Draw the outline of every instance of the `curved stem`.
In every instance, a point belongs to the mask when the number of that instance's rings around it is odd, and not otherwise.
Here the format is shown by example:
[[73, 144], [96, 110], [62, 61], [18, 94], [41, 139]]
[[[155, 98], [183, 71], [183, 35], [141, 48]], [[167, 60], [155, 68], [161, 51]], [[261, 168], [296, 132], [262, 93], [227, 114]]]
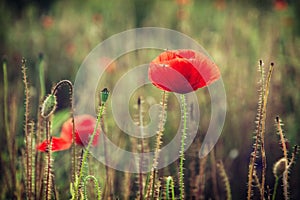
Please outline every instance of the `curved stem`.
[[88, 200], [87, 199], [87, 181], [90, 179], [94, 181], [92, 182], [94, 182], [97, 193], [97, 199], [100, 200], [101, 198], [101, 190], [99, 186], [98, 180], [93, 176], [91, 175], [87, 175], [89, 176], [86, 176], [83, 183], [84, 189], [84, 199]]

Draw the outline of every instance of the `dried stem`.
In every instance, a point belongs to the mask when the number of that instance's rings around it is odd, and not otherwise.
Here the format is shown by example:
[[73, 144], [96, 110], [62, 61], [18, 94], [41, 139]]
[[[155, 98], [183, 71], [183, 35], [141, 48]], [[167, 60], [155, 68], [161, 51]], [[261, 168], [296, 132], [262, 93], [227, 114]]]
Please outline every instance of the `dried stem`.
[[260, 60], [259, 65], [259, 70], [261, 73], [260, 79], [259, 83], [260, 83], [259, 97], [257, 117], [257, 124], [255, 132], [255, 138], [256, 140], [254, 145], [254, 149], [251, 155], [249, 166], [248, 181], [247, 199], [250, 200], [252, 195], [252, 189], [253, 177], [255, 169], [255, 163], [256, 159], [258, 156], [259, 145], [261, 145], [260, 151], [262, 159], [262, 176], [261, 184], [259, 189], [260, 191], [260, 195], [262, 200], [264, 199], [265, 188], [266, 168], [266, 158], [264, 140], [265, 130], [267, 102], [268, 98], [270, 85], [271, 77], [273, 71], [274, 65], [275, 64], [271, 63], [266, 80], [265, 79], [263, 64], [262, 60]]
[[213, 187], [213, 191], [215, 199], [215, 200], [219, 200], [220, 199], [217, 185], [217, 172], [216, 167], [215, 152], [213, 148], [210, 154], [211, 170], [211, 175]]
[[271, 78], [274, 67], [274, 65], [272, 62], [270, 65], [268, 74], [267, 79], [265, 85], [265, 90], [263, 98], [262, 116], [261, 131], [261, 146], [262, 164], [262, 171], [261, 190], [261, 200], [264, 200], [265, 187], [266, 171], [266, 158], [264, 140], [265, 136], [265, 127], [266, 119], [267, 111], [266, 113], [268, 97], [269, 93]]
[[205, 175], [207, 159], [207, 155], [206, 157], [200, 158], [199, 174], [200, 180], [198, 189], [197, 194], [197, 195], [199, 198], [200, 199], [206, 199], [204, 198], [205, 182], [206, 182], [205, 179]]
[[167, 93], [164, 91], [163, 91], [161, 103], [162, 108], [160, 116], [160, 119], [157, 133], [156, 138], [156, 145], [154, 155], [153, 163], [150, 176], [149, 182], [149, 186], [147, 190], [147, 196], [149, 200], [151, 195], [153, 198], [154, 193], [155, 181], [155, 173], [157, 173], [157, 169], [159, 156], [161, 148], [160, 150], [160, 148], [162, 144], [162, 139], [164, 128], [166, 114], [167, 100]]
[[140, 153], [139, 168], [139, 196], [140, 200], [143, 200], [143, 172], [142, 174], [143, 168], [143, 162], [144, 158], [143, 157], [144, 151], [143, 138], [144, 134], [143, 129], [143, 112], [142, 101], [141, 97], [138, 97], [138, 103], [137, 101], [138, 107], [139, 118], [140, 136], [141, 136], [140, 141], [141, 149]]
[[48, 118], [45, 119], [46, 127], [46, 141], [48, 141], [47, 148], [47, 153], [46, 160], [47, 162], [45, 172], [46, 172], [45, 189], [45, 198], [46, 200], [50, 200], [51, 199], [51, 195], [53, 190], [53, 184], [52, 167], [52, 139], [50, 135], [50, 126], [51, 124]]
[[219, 175], [220, 175], [225, 186], [226, 194], [227, 200], [231, 200], [232, 198], [231, 193], [231, 189], [228, 177], [226, 172], [222, 161], [220, 161], [217, 163], [217, 167], [219, 171]]

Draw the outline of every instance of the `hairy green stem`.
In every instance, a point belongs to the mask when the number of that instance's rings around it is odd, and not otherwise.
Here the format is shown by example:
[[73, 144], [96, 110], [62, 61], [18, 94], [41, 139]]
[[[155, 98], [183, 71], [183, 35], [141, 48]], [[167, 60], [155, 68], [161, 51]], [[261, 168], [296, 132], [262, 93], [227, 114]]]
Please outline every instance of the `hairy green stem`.
[[168, 176], [166, 182], [166, 199], [169, 200], [170, 198], [170, 189], [171, 191], [171, 199], [174, 200], [175, 200], [175, 197], [174, 184], [173, 178], [170, 176]]
[[77, 179], [76, 181], [75, 179], [74, 188], [75, 194], [72, 198], [72, 199], [78, 199], [78, 192], [82, 177], [83, 177], [84, 166], [87, 161], [89, 153], [89, 150], [92, 145], [93, 141], [98, 129], [99, 124], [103, 114], [104, 110], [104, 104], [101, 104], [97, 118], [96, 124], [90, 139], [88, 144], [85, 150], [84, 151], [82, 160], [82, 164], [80, 168], [79, 175]]
[[186, 100], [184, 94], [183, 94], [179, 97], [181, 97], [181, 101], [183, 114], [183, 126], [181, 142], [180, 156], [179, 177], [180, 196], [181, 199], [184, 199], [185, 194], [184, 191], [184, 171], [183, 173], [184, 167], [184, 163], [185, 157], [184, 159], [185, 141], [186, 137], [187, 121], [187, 115]]
[[38, 68], [39, 74], [40, 91], [40, 99], [44, 98], [45, 94], [45, 81], [44, 66], [44, 62], [43, 55], [44, 54], [40, 53], [39, 58]]
[[89, 199], [87, 197], [87, 181], [90, 179], [94, 181], [92, 182], [94, 182], [97, 193], [97, 199], [100, 200], [101, 198], [101, 190], [99, 186], [98, 180], [96, 179], [97, 178], [91, 175], [87, 175], [89, 176], [86, 176], [83, 183], [84, 189], [84, 200], [85, 200]]
[[279, 181], [279, 177], [276, 177], [275, 181], [274, 190], [272, 197], [272, 200], [275, 200], [277, 191], [277, 189]]

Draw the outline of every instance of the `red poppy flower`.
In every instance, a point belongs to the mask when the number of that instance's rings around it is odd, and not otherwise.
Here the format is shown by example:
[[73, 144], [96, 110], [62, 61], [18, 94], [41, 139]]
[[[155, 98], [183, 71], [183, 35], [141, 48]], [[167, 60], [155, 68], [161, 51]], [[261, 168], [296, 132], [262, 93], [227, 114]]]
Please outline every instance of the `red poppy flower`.
[[191, 92], [203, 87], [207, 86], [220, 78], [220, 72], [216, 64], [212, 61], [207, 56], [202, 53], [191, 50], [183, 49], [178, 50], [169, 50], [162, 53], [150, 63], [148, 74], [150, 80], [154, 85], [160, 89], [167, 91], [179, 93], [183, 94]]
[[[75, 122], [75, 143], [80, 146], [85, 146], [88, 144], [90, 136], [91, 136], [94, 130], [94, 128], [96, 124], [96, 118], [93, 117], [89, 115], [79, 115], [74, 118]], [[52, 137], [52, 151], [60, 151], [65, 150], [70, 148], [72, 143], [72, 130], [73, 128], [72, 123], [72, 119], [69, 119], [63, 124], [60, 137]], [[50, 142], [46, 140], [37, 146], [38, 151], [46, 152], [47, 150], [48, 142]], [[100, 131], [101, 130], [97, 130], [97, 132], [94, 138], [92, 145], [96, 146], [98, 143], [98, 138]]]
[[274, 5], [274, 9], [280, 11], [286, 10], [288, 6], [288, 3], [284, 0], [275, 0]]

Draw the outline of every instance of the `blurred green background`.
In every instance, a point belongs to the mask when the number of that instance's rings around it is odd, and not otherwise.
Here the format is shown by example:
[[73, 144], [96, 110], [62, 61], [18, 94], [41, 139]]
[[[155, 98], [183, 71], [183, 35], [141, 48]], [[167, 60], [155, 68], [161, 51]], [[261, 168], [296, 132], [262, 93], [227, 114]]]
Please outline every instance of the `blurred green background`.
[[[224, 161], [231, 185], [234, 199], [246, 198], [247, 169], [252, 148], [255, 116], [257, 107], [257, 82], [258, 78], [257, 68], [258, 60], [263, 59], [266, 67], [271, 62], [275, 62], [275, 68], [273, 76], [268, 108], [266, 136], [267, 170], [267, 183], [273, 188], [274, 180], [272, 173], [272, 166], [275, 161], [282, 157], [278, 138], [274, 124], [275, 116], [280, 115], [285, 125], [286, 135], [290, 149], [294, 144], [300, 144], [300, 111], [298, 107], [300, 100], [300, 1], [289, 1], [285, 4], [279, 4], [272, 0], [254, 1], [217, 0], [213, 1], [203, 0], [168, 0], [164, 1], [154, 0], [130, 0], [119, 1], [115, 0], [105, 1], [101, 0], [73, 1], [31, 1], [27, 0], [9, 1], [0, 1], [0, 55], [7, 58], [8, 62], [10, 117], [12, 130], [16, 132], [19, 150], [23, 145], [23, 89], [21, 71], [21, 58], [25, 57], [28, 62], [28, 74], [33, 96], [32, 105], [34, 109], [38, 109], [38, 75], [37, 66], [39, 53], [43, 53], [46, 65], [46, 79], [47, 91], [50, 91], [52, 85], [62, 79], [68, 79], [74, 81], [77, 70], [87, 54], [99, 43], [113, 35], [131, 28], [148, 26], [168, 28], [179, 31], [193, 38], [205, 48], [220, 68], [225, 86], [228, 107], [226, 119], [221, 138], [215, 148], [216, 158]], [[300, 199], [300, 163], [298, 162], [292, 168], [290, 175], [290, 191], [292, 199]], [[118, 60], [107, 73], [114, 77], [119, 77], [131, 67], [134, 62], [129, 62], [131, 54], [128, 59]], [[1, 174], [5, 172], [5, 163], [6, 141], [5, 134], [0, 134], [1, 165], [0, 170]], [[4, 133], [4, 128], [2, 111], [3, 105], [3, 72], [1, 71], [0, 92], [1, 100], [0, 133]], [[57, 183], [60, 188], [60, 195], [64, 198], [64, 192], [68, 190], [68, 185], [62, 184], [58, 174]], [[204, 96], [208, 91], [197, 91], [200, 100], [209, 105], [209, 98]], [[201, 126], [206, 127], [210, 117], [204, 117]], [[197, 148], [193, 144], [186, 154], [191, 154]], [[196, 157], [187, 157], [187, 166]], [[238, 153], [236, 158], [230, 156], [233, 151]], [[211, 190], [207, 187], [206, 192], [208, 198]], [[113, 124], [108, 121], [108, 126], [113, 130]], [[159, 93], [154, 95], [159, 102]], [[113, 77], [109, 85], [114, 85]], [[1, 177], [1, 185], [6, 181]], [[207, 180], [209, 186], [210, 180], [208, 175]], [[172, 126], [166, 130], [172, 131]]]

